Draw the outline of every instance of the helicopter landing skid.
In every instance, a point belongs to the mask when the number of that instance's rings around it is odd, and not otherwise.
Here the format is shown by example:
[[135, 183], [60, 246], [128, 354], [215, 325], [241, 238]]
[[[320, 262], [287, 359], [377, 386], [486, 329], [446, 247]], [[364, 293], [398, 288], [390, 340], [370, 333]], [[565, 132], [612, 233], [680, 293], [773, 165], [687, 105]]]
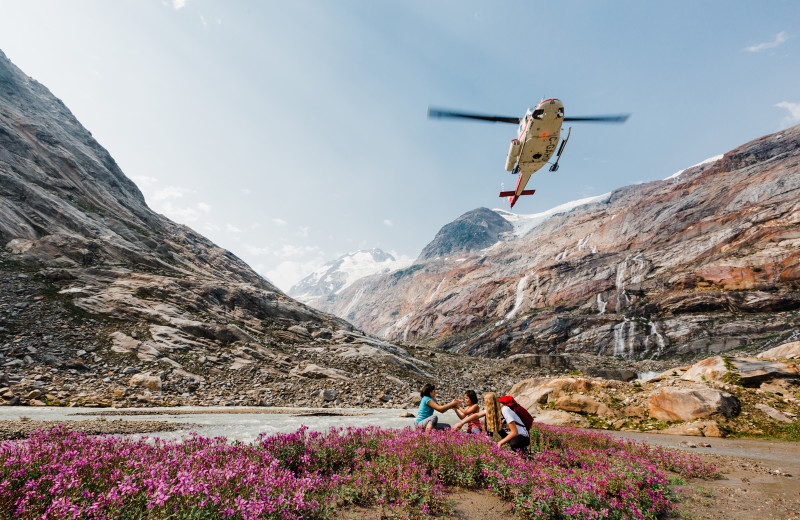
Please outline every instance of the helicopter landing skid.
[[565, 146], [569, 138], [571, 131], [571, 126], [568, 130], [567, 136], [562, 141], [557, 153], [557, 157], [555, 163], [553, 163], [549, 169], [550, 172], [555, 172], [560, 168], [558, 163], [563, 152]]

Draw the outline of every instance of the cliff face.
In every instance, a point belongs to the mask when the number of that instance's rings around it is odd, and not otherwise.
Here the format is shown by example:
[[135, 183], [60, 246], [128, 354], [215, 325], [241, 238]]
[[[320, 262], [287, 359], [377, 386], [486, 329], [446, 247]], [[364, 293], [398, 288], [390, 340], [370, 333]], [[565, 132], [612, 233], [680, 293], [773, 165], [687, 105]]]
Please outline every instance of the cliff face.
[[[50, 286], [49, 296], [80, 313], [116, 320], [123, 327], [161, 326], [193, 346], [195, 341], [229, 342], [249, 338], [267, 341], [277, 332], [301, 323], [310, 331], [321, 328], [352, 328], [344, 321], [309, 308], [286, 296], [231, 253], [220, 248], [186, 226], [178, 225], [148, 208], [140, 191], [122, 172], [110, 155], [46, 88], [25, 75], [0, 52], [0, 245], [3, 249], [3, 276], [12, 277], [21, 270]], [[16, 314], [4, 317], [4, 326], [0, 332], [0, 345], [5, 333], [24, 334], [31, 326]], [[165, 339], [162, 351], [175, 343]]]
[[720, 352], [796, 330], [800, 305], [800, 126], [755, 140], [713, 160], [691, 168], [669, 179], [621, 188], [601, 199], [546, 219], [522, 237], [500, 235], [501, 241], [485, 251], [473, 250], [460, 259], [421, 257], [408, 269], [359, 281], [322, 307], [388, 339], [431, 340], [453, 350], [492, 356], [526, 352], [578, 351], [635, 358], [702, 352]]

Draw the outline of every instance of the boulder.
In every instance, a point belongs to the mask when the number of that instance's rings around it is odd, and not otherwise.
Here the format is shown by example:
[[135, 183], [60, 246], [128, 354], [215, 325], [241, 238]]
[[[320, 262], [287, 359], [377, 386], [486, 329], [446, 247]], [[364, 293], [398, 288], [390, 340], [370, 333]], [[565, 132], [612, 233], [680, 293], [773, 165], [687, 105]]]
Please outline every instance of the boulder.
[[770, 392], [785, 398], [786, 397], [791, 397], [796, 393], [800, 391], [800, 385], [797, 380], [776, 379], [764, 382], [759, 386], [759, 389], [765, 392]]
[[585, 413], [602, 416], [608, 415], [612, 412], [604, 403], [600, 402], [589, 396], [578, 394], [573, 394], [559, 397], [554, 403], [555, 409], [571, 412]]
[[111, 351], [125, 354], [137, 351], [140, 343], [139, 341], [118, 331], [116, 331], [110, 335], [112, 342]]
[[679, 424], [663, 430], [658, 431], [658, 433], [669, 435], [700, 436], [707, 437], [724, 437], [724, 434], [715, 421], [712, 420], [708, 421], [696, 421]]
[[36, 389], [27, 393], [23, 398], [29, 400], [33, 399], [37, 399], [42, 396], [42, 392], [40, 390]]
[[590, 426], [589, 421], [584, 417], [578, 414], [568, 412], [560, 410], [549, 410], [541, 413], [534, 417], [534, 422], [551, 425], [587, 428]]
[[776, 360], [783, 359], [800, 359], [800, 341], [795, 341], [793, 342], [783, 344], [758, 354], [756, 357], [760, 359]]
[[130, 386], [137, 386], [146, 388], [152, 391], [157, 391], [161, 390], [161, 379], [156, 376], [152, 376], [148, 374], [139, 373], [132, 376], [130, 380]]
[[323, 399], [327, 402], [334, 401], [336, 398], [338, 394], [336, 390], [330, 389], [324, 389], [326, 390], [322, 390], [321, 394], [320, 394]]
[[349, 381], [351, 378], [349, 373], [342, 370], [331, 368], [324, 368], [314, 364], [310, 364], [301, 369], [299, 368], [293, 369], [289, 374], [295, 376], [300, 376], [315, 379], [322, 379], [326, 378], [337, 379], [345, 381]]
[[648, 412], [649, 416], [662, 421], [687, 421], [700, 418], [706, 418], [716, 415], [723, 415], [731, 418], [740, 412], [741, 408], [738, 398], [728, 393], [710, 388], [682, 389], [673, 388], [666, 388], [651, 395], [648, 401]]
[[539, 403], [543, 403], [547, 401], [547, 395], [553, 391], [552, 387], [546, 386], [546, 383], [551, 379], [547, 378], [529, 378], [513, 385], [509, 392], [522, 407], [529, 408]]
[[[743, 386], [756, 386], [762, 382], [774, 379], [795, 379], [800, 378], [800, 373], [796, 365], [792, 364], [749, 357], [732, 357], [728, 359], [735, 371], [734, 377], [738, 378]], [[731, 382], [726, 380], [730, 371], [726, 364], [725, 359], [721, 356], [715, 356], [703, 360], [691, 366], [680, 378], [684, 380], [702, 382], [703, 381]]]
[[800, 371], [796, 364], [779, 362], [780, 361], [761, 360], [754, 358], [731, 358], [733, 363], [738, 371], [743, 386], [758, 386], [761, 382], [779, 379], [796, 379], [800, 378]]
[[287, 330], [296, 334], [303, 336], [310, 336], [308, 329], [304, 327], [297, 325], [292, 325], [294, 326], [290, 326]]
[[239, 357], [235, 357], [232, 363], [229, 368], [231, 370], [239, 370], [248, 366], [252, 364], [255, 361]]
[[778, 410], [765, 404], [760, 403], [755, 405], [755, 408], [763, 412], [769, 417], [774, 420], [786, 424], [791, 423], [792, 419], [788, 417]]

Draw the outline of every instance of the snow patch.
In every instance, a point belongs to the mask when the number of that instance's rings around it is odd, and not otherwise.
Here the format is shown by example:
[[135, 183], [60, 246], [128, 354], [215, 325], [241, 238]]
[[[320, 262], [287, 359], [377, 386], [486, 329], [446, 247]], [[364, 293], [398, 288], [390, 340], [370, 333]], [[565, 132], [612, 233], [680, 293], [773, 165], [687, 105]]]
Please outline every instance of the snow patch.
[[517, 214], [501, 209], [493, 209], [493, 211], [511, 223], [514, 228], [512, 233], [515, 237], [519, 237], [523, 236], [539, 225], [555, 215], [566, 212], [583, 205], [599, 202], [604, 202], [609, 199], [611, 192], [600, 195], [581, 199], [565, 203], [540, 213], [528, 214]]
[[705, 160], [688, 168], [681, 170], [666, 178], [662, 180], [676, 179], [686, 171], [691, 168], [707, 164], [713, 163], [721, 159], [724, 155], [718, 155], [713, 157], [712, 157]]

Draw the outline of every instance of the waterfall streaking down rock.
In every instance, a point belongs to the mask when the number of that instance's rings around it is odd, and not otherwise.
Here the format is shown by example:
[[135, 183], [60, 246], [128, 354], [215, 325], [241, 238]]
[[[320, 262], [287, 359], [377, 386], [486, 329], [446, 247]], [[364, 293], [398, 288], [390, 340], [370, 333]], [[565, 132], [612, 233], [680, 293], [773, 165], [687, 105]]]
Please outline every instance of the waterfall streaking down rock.
[[518, 311], [522, 305], [524, 298], [524, 291], [529, 276], [525, 274], [520, 280], [517, 286], [516, 299], [514, 308], [506, 315], [506, 319], [511, 319]]

